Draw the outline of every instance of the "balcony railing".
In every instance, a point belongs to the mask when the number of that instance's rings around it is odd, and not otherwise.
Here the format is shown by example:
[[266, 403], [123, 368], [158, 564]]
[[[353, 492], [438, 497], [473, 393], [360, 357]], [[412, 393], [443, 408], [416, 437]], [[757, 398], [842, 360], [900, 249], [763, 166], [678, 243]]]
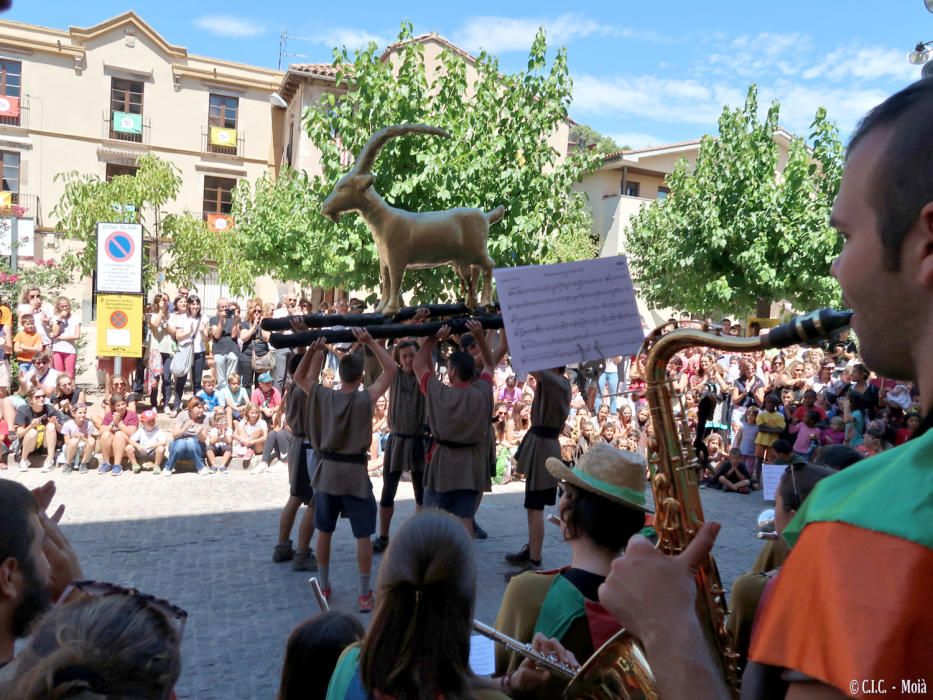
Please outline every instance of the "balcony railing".
[[115, 111], [115, 112], [103, 112], [103, 137], [112, 140], [148, 145], [150, 140], [150, 120], [142, 115], [135, 115]]
[[37, 195], [30, 194], [19, 192], [10, 192], [4, 191], [0, 193], [0, 217], [15, 216], [19, 218], [34, 218], [37, 226], [41, 224], [41, 213], [39, 199]]
[[29, 106], [29, 101], [28, 97], [10, 97], [0, 95], [0, 126], [28, 128]]
[[202, 152], [223, 155], [243, 157], [245, 148], [245, 136], [241, 130], [223, 128], [211, 125], [202, 127]]

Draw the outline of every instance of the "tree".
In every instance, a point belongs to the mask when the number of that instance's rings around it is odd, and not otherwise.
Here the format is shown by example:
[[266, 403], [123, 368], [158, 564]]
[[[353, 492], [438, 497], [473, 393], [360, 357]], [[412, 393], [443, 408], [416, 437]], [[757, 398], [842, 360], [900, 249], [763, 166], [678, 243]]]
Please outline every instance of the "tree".
[[[378, 260], [371, 234], [360, 217], [346, 214], [337, 225], [319, 214], [321, 204], [348, 166], [341, 164], [341, 148], [357, 153], [373, 132], [392, 123], [419, 122], [444, 127], [452, 138], [410, 136], [389, 142], [377, 159], [375, 187], [390, 205], [413, 211], [441, 210], [459, 206], [478, 207], [488, 211], [503, 203], [506, 217], [490, 229], [489, 252], [500, 265], [535, 264], [594, 256], [597, 250], [583, 196], [572, 191], [572, 184], [601, 161], [597, 153], [580, 152], [561, 162], [546, 138], [566, 119], [572, 90], [564, 49], [559, 50], [547, 72], [545, 37], [539, 32], [531, 48], [527, 70], [512, 75], [500, 73], [497, 61], [483, 52], [475, 63], [476, 81], [469, 82], [463, 57], [445, 51], [431, 80], [427, 75], [421, 43], [411, 42], [411, 25], [405, 24], [397, 38], [403, 43], [393, 61], [382, 60], [374, 44], [353, 54], [335, 49], [337, 87], [348, 90], [344, 95], [327, 94], [304, 114], [304, 125], [313, 144], [321, 151], [323, 175], [312, 177], [286, 169], [276, 178], [262, 177], [251, 187], [242, 181], [234, 193], [234, 212], [244, 252], [259, 272], [312, 285], [371, 290], [378, 285]], [[408, 272], [404, 281], [419, 302], [447, 300], [457, 285], [449, 268]]]
[[145, 238], [155, 246], [156, 267], [145, 256], [143, 266], [144, 288], [151, 287], [157, 270], [161, 269], [169, 281], [179, 284], [190, 284], [193, 279], [205, 275], [209, 269], [208, 261], [217, 261], [220, 278], [237, 292], [251, 289], [253, 277], [248, 265], [239, 260], [235, 236], [210, 232], [204, 222], [189, 213], [162, 215], [162, 208], [177, 196], [182, 182], [177, 166], [152, 154], [143, 154], [137, 161], [138, 169], [134, 175], [117, 175], [108, 182], [95, 175], [73, 172], [57, 174], [56, 178], [65, 181], [65, 191], [51, 212], [56, 221], [56, 229], [84, 243], [80, 251], [68, 254], [63, 262], [67, 268], [74, 269], [87, 277], [96, 267], [96, 228], [98, 222], [139, 223], [143, 225]]
[[791, 140], [786, 166], [778, 173], [778, 148], [773, 136], [778, 127], [779, 103], [772, 102], [763, 121], [758, 119], [757, 87], [750, 86], [743, 109], [724, 109], [719, 120], [719, 138], [703, 137], [693, 172], [682, 159], [667, 180], [671, 194], [642, 209], [627, 229], [627, 249], [635, 281], [644, 299], [653, 306], [679, 308], [703, 315], [719, 310], [741, 314], [755, 308], [758, 316], [768, 316], [771, 300], [785, 300], [803, 309], [830, 304], [839, 299], [839, 288], [827, 271], [840, 246], [837, 237], [828, 224], [829, 212], [841, 179], [842, 149], [836, 127], [827, 120], [825, 108], [818, 109], [811, 126], [810, 149], [802, 137]]
[[585, 124], [578, 123], [571, 125], [570, 132], [570, 142], [579, 144], [583, 148], [594, 146], [600, 153], [605, 154], [613, 153], [628, 149], [628, 146], [619, 146], [612, 137], [601, 134], [591, 127]]

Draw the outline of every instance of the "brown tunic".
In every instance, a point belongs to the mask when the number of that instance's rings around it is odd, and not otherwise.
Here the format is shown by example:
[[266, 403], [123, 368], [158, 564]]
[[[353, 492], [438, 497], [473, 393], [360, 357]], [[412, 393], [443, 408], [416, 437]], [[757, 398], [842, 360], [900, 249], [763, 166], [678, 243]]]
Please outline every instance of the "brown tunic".
[[[570, 382], [563, 376], [548, 370], [536, 374], [538, 382], [531, 410], [531, 426], [539, 426], [550, 429], [559, 430], [563, 428], [569, 414], [571, 397]], [[545, 464], [548, 457], [561, 458], [559, 439], [537, 436], [531, 429], [525, 435], [516, 453], [517, 471], [526, 475], [526, 489], [532, 491], [554, 488], [558, 481], [548, 473]]]
[[373, 404], [367, 391], [344, 392], [326, 388], [320, 384], [314, 384], [307, 402], [307, 429], [308, 439], [317, 452], [323, 451], [349, 455], [363, 455], [362, 463], [348, 463], [321, 458], [311, 481], [314, 490], [333, 495], [346, 495], [367, 498], [371, 495], [371, 483], [368, 475], [366, 458], [372, 437], [372, 426]]
[[389, 400], [388, 420], [390, 435], [385, 447], [384, 462], [384, 472], [389, 473], [413, 471], [422, 473], [425, 468], [425, 426], [426, 420], [425, 399], [419, 388], [417, 377], [413, 374], [397, 371], [390, 389]]
[[438, 440], [460, 444], [464, 446], [452, 447], [436, 442], [424, 478], [424, 488], [439, 492], [458, 490], [482, 491], [492, 489], [488, 466], [489, 452], [488, 434], [493, 405], [491, 385], [487, 380], [480, 380], [464, 387], [446, 386], [432, 375], [426, 381], [426, 408], [428, 422], [432, 435]]
[[285, 410], [286, 422], [289, 427], [291, 435], [289, 446], [287, 463], [290, 479], [294, 479], [300, 462], [303, 443], [307, 440], [306, 435], [307, 408], [308, 396], [297, 384], [292, 383], [287, 392], [285, 399]]

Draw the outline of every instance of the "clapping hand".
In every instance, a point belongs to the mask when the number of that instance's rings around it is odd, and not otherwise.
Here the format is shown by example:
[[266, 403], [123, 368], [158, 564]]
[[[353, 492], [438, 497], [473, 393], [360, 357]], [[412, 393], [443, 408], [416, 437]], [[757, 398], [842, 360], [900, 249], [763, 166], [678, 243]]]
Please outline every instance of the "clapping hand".
[[56, 491], [54, 481], [49, 481], [44, 485], [32, 490], [39, 507], [39, 518], [45, 534], [43, 549], [50, 566], [49, 581], [48, 585], [51, 599], [57, 601], [67, 586], [71, 581], [83, 578], [83, 572], [76, 554], [58, 525], [65, 511], [62, 503], [50, 517], [46, 512]]

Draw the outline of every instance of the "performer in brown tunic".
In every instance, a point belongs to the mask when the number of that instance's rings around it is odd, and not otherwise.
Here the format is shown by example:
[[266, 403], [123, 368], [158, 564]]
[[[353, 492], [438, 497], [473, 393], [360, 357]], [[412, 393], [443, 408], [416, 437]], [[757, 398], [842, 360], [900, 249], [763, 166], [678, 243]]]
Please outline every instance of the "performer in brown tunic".
[[[457, 351], [451, 354], [447, 364], [450, 386], [446, 386], [434, 376], [432, 354], [437, 341], [443, 341], [451, 334], [446, 324], [437, 332], [436, 337], [426, 339], [414, 360], [414, 370], [426, 399], [427, 421], [434, 439], [424, 478], [425, 506], [447, 510], [461, 519], [468, 532], [472, 535], [475, 508], [479, 493], [492, 487], [488, 467], [488, 445], [486, 441], [493, 404], [491, 374], [485, 373], [474, 381], [475, 362], [468, 352]], [[493, 367], [492, 357], [478, 321], [471, 321], [467, 326], [476, 339], [486, 367]]]
[[544, 371], [532, 372], [537, 384], [531, 410], [531, 427], [525, 435], [516, 454], [518, 470], [526, 475], [524, 506], [526, 510], [528, 527], [528, 541], [519, 552], [504, 556], [507, 562], [526, 570], [540, 568], [544, 533], [544, 506], [556, 504], [557, 479], [548, 472], [545, 463], [549, 457], [560, 461], [561, 453], [558, 437], [569, 415], [571, 396], [570, 384], [564, 375], [565, 367], [560, 367]]
[[[279, 540], [273, 551], [273, 562], [293, 560], [292, 569], [299, 571], [317, 571], [317, 563], [310, 544], [314, 531], [314, 516], [313, 493], [310, 483], [309, 465], [313, 460], [311, 445], [306, 436], [306, 418], [308, 397], [305, 391], [294, 382], [286, 380], [286, 390], [284, 398], [287, 425], [291, 434], [288, 452], [288, 466], [290, 495], [280, 515]], [[293, 549], [290, 535], [301, 504], [307, 506], [299, 525], [297, 541], [297, 551]], [[288, 359], [288, 376], [293, 376], [303, 356], [296, 353]]]
[[360, 575], [359, 612], [371, 612], [375, 599], [369, 585], [373, 551], [370, 538], [375, 531], [376, 504], [367, 470], [368, 450], [372, 438], [371, 425], [374, 402], [387, 390], [395, 375], [396, 365], [386, 350], [374, 342], [369, 333], [363, 329], [353, 328], [357, 341], [370, 348], [379, 360], [384, 373], [364, 391], [359, 390], [363, 372], [363, 360], [360, 354], [354, 353], [341, 359], [338, 370], [342, 385], [339, 390], [328, 389], [318, 382], [324, 359], [324, 342], [320, 338], [310, 345], [295, 375], [295, 382], [308, 394], [306, 432], [318, 458], [317, 468], [310, 481], [315, 493], [315, 527], [319, 530], [317, 551], [320, 583], [326, 597], [330, 596], [329, 566], [331, 539], [341, 512], [349, 517], [354, 536], [357, 540], [357, 557]]
[[389, 391], [388, 420], [390, 432], [384, 451], [383, 476], [383, 489], [379, 504], [379, 536], [373, 539], [373, 552], [380, 553], [388, 547], [390, 526], [394, 511], [394, 502], [399, 482], [403, 472], [410, 472], [416, 501], [416, 512], [421, 510], [423, 503], [423, 475], [425, 467], [426, 419], [424, 397], [421, 393], [413, 368], [413, 362], [418, 349], [417, 342], [407, 340], [398, 344], [394, 350], [399, 367]]

